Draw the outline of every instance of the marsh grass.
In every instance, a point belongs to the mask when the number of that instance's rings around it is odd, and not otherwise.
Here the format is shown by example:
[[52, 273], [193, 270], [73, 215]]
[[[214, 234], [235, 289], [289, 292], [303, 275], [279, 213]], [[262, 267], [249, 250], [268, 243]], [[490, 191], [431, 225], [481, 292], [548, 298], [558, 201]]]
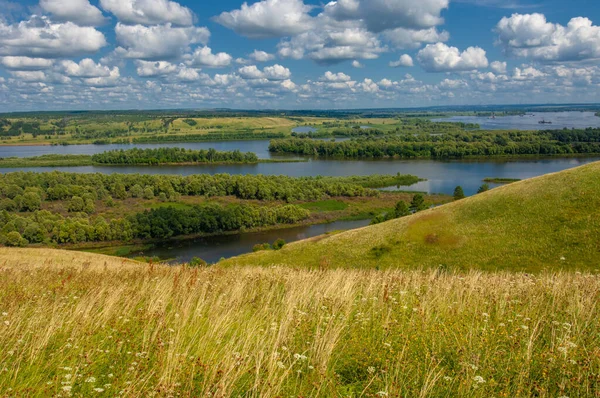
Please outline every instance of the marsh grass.
[[443, 270], [386, 271], [346, 270], [309, 271], [286, 268], [221, 268], [195, 269], [144, 264], [89, 254], [42, 250], [0, 249], [0, 397], [88, 396], [298, 397], [379, 396], [410, 397], [427, 396], [506, 397], [597, 397], [600, 386], [599, 275], [568, 273], [532, 275], [507, 273], [455, 272]]

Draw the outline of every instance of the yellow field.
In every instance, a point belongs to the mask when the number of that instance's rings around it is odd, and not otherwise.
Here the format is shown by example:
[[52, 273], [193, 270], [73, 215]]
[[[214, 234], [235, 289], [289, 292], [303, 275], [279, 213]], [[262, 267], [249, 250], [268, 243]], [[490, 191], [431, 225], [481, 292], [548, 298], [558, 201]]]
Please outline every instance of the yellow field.
[[286, 268], [223, 268], [197, 269], [146, 265], [109, 257], [45, 250], [0, 249], [0, 396], [13, 397], [83, 396], [291, 397], [389, 396], [398, 397], [432, 396], [507, 397], [598, 397], [600, 362], [599, 307], [600, 277], [596, 274], [547, 274], [536, 276], [521, 274], [472, 272], [457, 274], [434, 271], [384, 272], [352, 270], [311, 271]]

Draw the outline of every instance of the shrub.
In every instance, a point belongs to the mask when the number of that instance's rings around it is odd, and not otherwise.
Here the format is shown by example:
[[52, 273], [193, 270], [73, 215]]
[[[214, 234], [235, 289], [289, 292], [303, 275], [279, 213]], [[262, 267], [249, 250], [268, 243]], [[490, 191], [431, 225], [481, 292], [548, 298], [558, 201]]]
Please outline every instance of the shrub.
[[189, 266], [192, 267], [205, 267], [209, 264], [204, 260], [202, 259], [197, 257], [193, 257], [189, 263]]
[[286, 241], [282, 239], [279, 239], [274, 242], [273, 247], [274, 250], [280, 250], [286, 245]]

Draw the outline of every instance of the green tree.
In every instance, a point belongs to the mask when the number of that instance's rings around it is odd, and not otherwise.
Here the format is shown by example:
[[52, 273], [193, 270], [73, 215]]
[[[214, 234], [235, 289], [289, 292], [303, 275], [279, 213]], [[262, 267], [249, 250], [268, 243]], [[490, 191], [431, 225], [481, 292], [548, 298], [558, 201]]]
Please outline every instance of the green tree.
[[83, 199], [81, 197], [77, 196], [73, 196], [69, 203], [68, 207], [68, 211], [71, 212], [80, 212], [84, 211], [85, 203]]
[[418, 194], [414, 195], [410, 205], [410, 210], [415, 213], [423, 210], [427, 209], [427, 205], [425, 204], [425, 200], [423, 195], [421, 194]]
[[21, 234], [16, 231], [15, 231], [8, 233], [6, 236], [6, 246], [13, 247], [23, 247], [27, 246], [29, 242], [26, 239], [22, 238]]
[[396, 205], [394, 213], [395, 214], [395, 218], [399, 218], [404, 217], [410, 215], [410, 210], [408, 205], [403, 201], [399, 201]]
[[465, 198], [465, 194], [463, 189], [461, 186], [457, 186], [454, 191], [454, 195], [453, 193], [454, 199], [456, 201], [461, 200]]
[[40, 243], [44, 241], [45, 236], [43, 231], [39, 224], [34, 222], [29, 224], [25, 229], [23, 235], [24, 238], [31, 243]]
[[85, 203], [84, 206], [83, 211], [88, 214], [93, 214], [95, 211], [95, 203], [92, 199], [88, 198], [89, 199], [85, 199]]
[[134, 198], [141, 198], [144, 194], [144, 190], [139, 184], [135, 184], [130, 190], [131, 196]]
[[282, 239], [277, 239], [272, 246], [274, 250], [280, 250], [286, 245], [286, 241]]
[[484, 184], [479, 188], [477, 193], [480, 194], [486, 192], [490, 190], [490, 186], [486, 183], [487, 184]]
[[190, 262], [189, 265], [191, 267], [205, 267], [209, 264], [204, 260], [202, 259], [197, 257], [193, 257]]
[[154, 197], [154, 191], [152, 187], [148, 186], [144, 189], [143, 195], [144, 199], [149, 200], [153, 199]]
[[31, 212], [39, 210], [41, 207], [41, 199], [39, 195], [33, 192], [28, 192], [23, 195], [23, 200], [21, 206], [21, 211], [27, 211]]

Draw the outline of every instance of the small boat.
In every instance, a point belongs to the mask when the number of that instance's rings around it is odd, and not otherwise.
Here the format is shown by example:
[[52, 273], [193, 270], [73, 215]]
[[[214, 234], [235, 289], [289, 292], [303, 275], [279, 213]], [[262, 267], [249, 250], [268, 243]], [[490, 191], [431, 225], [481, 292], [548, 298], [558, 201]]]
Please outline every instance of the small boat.
[[544, 119], [538, 122], [540, 124], [553, 124], [553, 122], [551, 121], [545, 121]]

